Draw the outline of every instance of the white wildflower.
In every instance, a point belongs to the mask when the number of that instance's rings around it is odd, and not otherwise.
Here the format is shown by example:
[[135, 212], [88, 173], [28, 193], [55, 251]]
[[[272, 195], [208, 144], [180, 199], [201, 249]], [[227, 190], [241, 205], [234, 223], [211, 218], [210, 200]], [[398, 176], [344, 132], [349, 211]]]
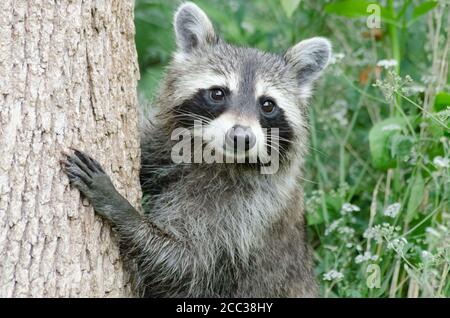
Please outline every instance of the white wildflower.
[[331, 57], [329, 63], [330, 65], [335, 64], [341, 61], [345, 56], [345, 54], [343, 53], [333, 53]]
[[377, 66], [382, 67], [386, 69], [392, 68], [397, 66], [398, 62], [396, 60], [390, 59], [392, 60], [382, 60], [378, 61]]
[[402, 252], [406, 244], [408, 243], [406, 239], [402, 237], [398, 238], [396, 238], [388, 242], [387, 247], [388, 249], [392, 249], [398, 252]]
[[436, 82], [437, 82], [437, 76], [431, 75], [424, 75], [421, 77], [421, 81], [425, 84], [432, 84]]
[[340, 99], [336, 101], [335, 101], [332, 106], [330, 110], [331, 116], [342, 126], [347, 126], [348, 124], [348, 120], [347, 116], [348, 112], [348, 105], [347, 101]]
[[449, 158], [445, 158], [440, 156], [438, 156], [433, 159], [433, 164], [438, 167], [441, 168], [449, 168], [450, 166], [450, 160]]
[[[448, 119], [450, 119], [450, 106], [447, 106], [447, 108], [436, 113], [435, 114], [437, 118], [438, 119], [443, 122], [447, 122]], [[427, 114], [426, 116], [427, 118], [431, 118], [434, 116], [431, 114]]]
[[243, 21], [241, 24], [242, 29], [243, 29], [247, 32], [251, 34], [255, 32], [255, 28], [253, 24], [249, 23], [250, 22]]
[[328, 281], [338, 281], [342, 279], [343, 279], [344, 275], [342, 273], [335, 270], [331, 270], [323, 275], [323, 280]]
[[429, 234], [438, 238], [442, 237], [441, 236], [441, 233], [440, 233], [434, 229], [430, 227], [427, 227], [425, 231]]
[[360, 208], [358, 206], [350, 204], [351, 203], [344, 203], [341, 209], [341, 214], [343, 215], [348, 214], [354, 212], [359, 212], [360, 210]]
[[363, 237], [369, 239], [373, 239], [378, 243], [384, 242], [382, 241], [385, 240], [390, 240], [400, 229], [398, 226], [396, 227], [393, 226], [388, 223], [384, 223], [381, 225], [376, 225], [370, 228], [366, 229], [367, 230], [363, 233]]
[[424, 251], [421, 252], [421, 256], [423, 260], [426, 260], [430, 258], [430, 256], [431, 256], [433, 255], [429, 252], [424, 250]]
[[363, 253], [365, 254], [359, 255], [358, 254], [355, 258], [355, 263], [358, 264], [367, 261], [377, 261], [378, 259], [378, 255], [373, 255], [368, 251], [367, 251]]
[[411, 95], [419, 93], [423, 93], [425, 91], [425, 87], [421, 85], [412, 85], [408, 87], [406, 87], [406, 88], [408, 95]]
[[400, 211], [401, 207], [401, 204], [399, 203], [395, 203], [390, 205], [384, 210], [384, 215], [389, 217], [394, 218], [397, 216]]
[[325, 232], [325, 236], [327, 236], [331, 233], [335, 231], [339, 226], [342, 220], [343, 219], [339, 219], [334, 221], [326, 228]]
[[355, 234], [355, 230], [354, 229], [347, 226], [343, 226], [338, 229], [338, 232], [341, 234], [345, 234], [351, 236], [353, 236]]

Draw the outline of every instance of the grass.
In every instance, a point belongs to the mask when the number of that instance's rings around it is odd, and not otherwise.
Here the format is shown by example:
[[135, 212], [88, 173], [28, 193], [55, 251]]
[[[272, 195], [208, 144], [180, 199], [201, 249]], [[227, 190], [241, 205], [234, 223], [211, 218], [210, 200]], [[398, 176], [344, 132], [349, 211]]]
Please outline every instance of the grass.
[[[308, 227], [314, 248], [317, 276], [321, 283], [321, 295], [325, 297], [450, 297], [450, 244], [449, 103], [450, 90], [448, 66], [450, 45], [450, 18], [448, 1], [406, 1], [394, 7], [395, 0], [381, 2], [389, 14], [377, 30], [367, 29], [365, 12], [335, 11], [321, 1], [303, 0], [290, 17], [277, 0], [249, 1], [238, 0], [227, 2], [212, 0], [197, 2], [214, 20], [220, 33], [231, 42], [279, 52], [306, 37], [325, 35], [334, 42], [335, 60], [318, 85], [310, 111], [311, 149], [306, 166], [305, 185]], [[139, 0], [136, 5], [137, 45], [142, 76], [140, 92], [151, 98], [173, 48], [171, 16], [177, 1]], [[396, 60], [391, 68], [386, 60]], [[345, 10], [357, 10], [351, 6]]]

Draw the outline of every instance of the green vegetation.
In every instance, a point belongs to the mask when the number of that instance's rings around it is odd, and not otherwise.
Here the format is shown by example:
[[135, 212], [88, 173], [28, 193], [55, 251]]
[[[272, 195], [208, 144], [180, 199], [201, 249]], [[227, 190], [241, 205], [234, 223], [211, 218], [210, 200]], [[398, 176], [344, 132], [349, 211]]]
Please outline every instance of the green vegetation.
[[[381, 28], [369, 28], [367, 22], [375, 11], [367, 12], [367, 7], [377, 1], [352, 0], [336, 1], [294, 0], [231, 1], [201, 0], [195, 2], [207, 12], [224, 38], [233, 43], [279, 52], [306, 38], [319, 35], [328, 37], [334, 43], [334, 59], [319, 84], [310, 110], [311, 148], [305, 172], [305, 183], [308, 226], [315, 251], [316, 272], [321, 285], [321, 294], [325, 297], [450, 297], [450, 292], [450, 173], [450, 106], [449, 54], [450, 48], [450, 1], [380, 0]], [[137, 45], [142, 78], [139, 85], [141, 94], [151, 99], [174, 47], [172, 15], [178, 1], [138, 0], [136, 4]]]

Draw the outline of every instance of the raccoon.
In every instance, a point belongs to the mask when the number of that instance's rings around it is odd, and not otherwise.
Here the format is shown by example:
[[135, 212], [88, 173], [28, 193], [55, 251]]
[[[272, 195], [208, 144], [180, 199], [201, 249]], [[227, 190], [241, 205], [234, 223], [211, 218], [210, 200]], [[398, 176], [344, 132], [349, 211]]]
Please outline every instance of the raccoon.
[[[313, 84], [327, 65], [331, 54], [331, 45], [327, 39], [318, 37], [301, 41], [281, 55], [262, 52], [254, 48], [236, 47], [218, 37], [209, 18], [197, 5], [189, 2], [181, 5], [173, 16], [177, 49], [168, 68], [155, 104], [156, 114], [149, 119], [142, 131], [141, 142], [142, 156], [140, 178], [145, 200], [143, 216], [116, 190], [100, 164], [89, 156], [77, 150], [66, 156], [63, 165], [71, 183], [90, 201], [96, 213], [110, 222], [118, 235], [120, 249], [133, 279], [137, 297], [317, 297], [317, 287], [313, 272], [311, 255], [306, 236], [303, 197], [301, 185], [303, 162], [307, 152], [308, 129], [307, 108]], [[192, 133], [192, 138], [182, 144], [190, 146], [200, 139], [199, 147], [193, 146], [191, 157], [209, 147], [220, 162], [174, 162], [173, 149], [181, 141], [172, 134], [177, 130]], [[271, 164], [267, 160], [269, 154], [276, 154], [279, 162], [277, 169], [270, 173], [261, 172]], [[194, 129], [196, 123], [202, 124], [200, 129]], [[277, 132], [277, 138], [268, 130]]]

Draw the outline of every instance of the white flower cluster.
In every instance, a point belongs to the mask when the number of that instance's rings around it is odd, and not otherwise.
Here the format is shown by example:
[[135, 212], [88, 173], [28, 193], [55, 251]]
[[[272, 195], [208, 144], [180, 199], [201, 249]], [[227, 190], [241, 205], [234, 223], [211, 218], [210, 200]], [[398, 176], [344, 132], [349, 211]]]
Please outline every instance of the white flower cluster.
[[438, 167], [441, 168], [449, 168], [450, 166], [450, 160], [449, 158], [445, 158], [440, 156], [438, 156], [433, 159], [433, 164]]
[[317, 208], [320, 206], [322, 198], [324, 194], [323, 191], [317, 190], [313, 190], [315, 191], [312, 191], [310, 196], [306, 199], [306, 208], [307, 212], [312, 213], [316, 212]]
[[355, 263], [357, 264], [368, 261], [377, 261], [378, 259], [378, 255], [373, 255], [368, 251], [367, 251], [363, 254], [357, 255], [355, 259]]
[[390, 60], [382, 60], [378, 61], [377, 65], [378, 67], [382, 67], [386, 69], [397, 67], [398, 63], [396, 60], [392, 59]]
[[437, 82], [438, 80], [438, 76], [434, 75], [426, 74], [421, 77], [421, 81], [425, 84], [433, 84]]
[[400, 211], [401, 207], [401, 204], [399, 203], [395, 203], [390, 205], [384, 210], [384, 215], [389, 217], [394, 218], [397, 216]]
[[342, 279], [343, 279], [344, 275], [342, 273], [335, 270], [331, 270], [323, 275], [323, 280], [328, 281], [338, 281]]
[[333, 53], [329, 61], [329, 64], [332, 65], [337, 63], [343, 60], [345, 56], [345, 54], [343, 53]]
[[330, 110], [329, 115], [333, 118], [338, 122], [340, 126], [345, 127], [347, 126], [349, 122], [347, 117], [348, 115], [348, 104], [347, 100], [339, 99], [334, 102], [330, 108]]
[[385, 240], [390, 241], [396, 234], [400, 229], [400, 227], [395, 227], [387, 223], [383, 223], [382, 225], [376, 225], [366, 230], [363, 235], [364, 238], [371, 239], [373, 238], [377, 243], [382, 243], [384, 239]]
[[387, 101], [392, 101], [396, 94], [399, 93], [406, 94], [407, 89], [407, 85], [411, 85], [409, 84], [414, 81], [412, 79], [408, 74], [403, 78], [398, 75], [395, 70], [391, 69], [388, 72], [387, 78], [384, 80], [377, 80], [373, 87], [379, 87]]
[[423, 250], [421, 253], [421, 257], [423, 261], [427, 261], [433, 258], [433, 256], [430, 252]]
[[429, 227], [425, 228], [427, 241], [431, 244], [442, 246], [447, 246], [450, 250], [450, 222], [448, 222], [447, 226], [442, 224], [441, 224], [436, 227]]
[[411, 85], [407, 87], [405, 87], [405, 93], [409, 96], [414, 95], [416, 94], [425, 92], [425, 87], [421, 85]]
[[398, 252], [398, 253], [402, 253], [407, 243], [408, 243], [406, 239], [402, 237], [398, 238], [396, 238], [388, 242], [387, 248], [390, 249], [392, 249]]
[[325, 232], [325, 236], [327, 236], [336, 230], [339, 226], [341, 222], [341, 219], [339, 219], [334, 221], [326, 228]]
[[338, 232], [339, 234], [348, 235], [349, 237], [353, 237], [355, 233], [355, 229], [352, 228], [347, 226], [343, 226], [343, 227], [338, 228]]
[[434, 236], [438, 238], [442, 237], [441, 236], [439, 232], [433, 228], [431, 227], [427, 227], [426, 229], [426, 233], [427, 233], [432, 236]]
[[359, 212], [360, 210], [361, 209], [357, 206], [349, 203], [344, 203], [341, 209], [341, 215], [349, 214], [353, 212]]
[[424, 250], [421, 253], [421, 257], [423, 264], [421, 265], [433, 265], [440, 264], [448, 262], [448, 257], [450, 254], [450, 246], [445, 246], [447, 247], [442, 247], [438, 248], [434, 254], [428, 251]]

